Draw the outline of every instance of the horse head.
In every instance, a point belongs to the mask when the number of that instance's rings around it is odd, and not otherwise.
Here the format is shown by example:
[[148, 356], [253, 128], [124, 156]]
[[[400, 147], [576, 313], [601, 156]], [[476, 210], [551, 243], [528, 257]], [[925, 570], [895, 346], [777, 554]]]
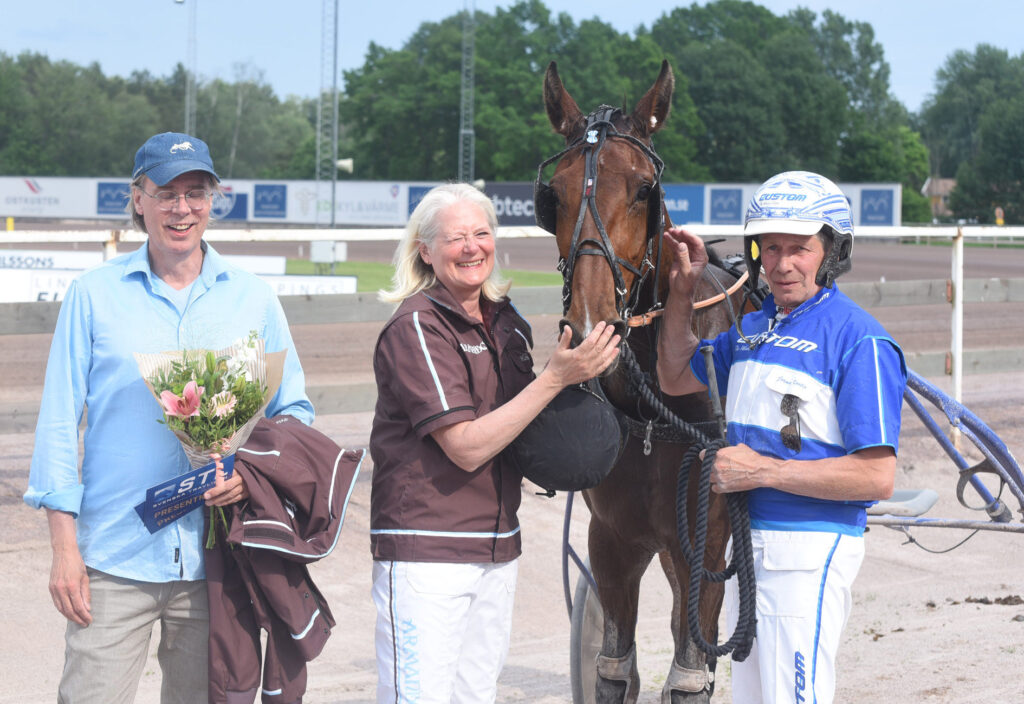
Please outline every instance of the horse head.
[[[556, 235], [563, 281], [563, 326], [570, 325], [575, 343], [588, 334], [599, 320], [613, 325], [625, 340], [627, 318], [638, 310], [642, 288], [653, 290], [648, 278], [656, 278], [662, 231], [668, 226], [661, 189], [662, 162], [651, 146], [651, 135], [662, 127], [669, 113], [674, 80], [670, 65], [664, 60], [658, 78], [630, 113], [603, 105], [585, 116], [563, 85], [554, 62], [547, 67], [543, 92], [547, 115], [556, 132], [565, 137], [566, 148], [540, 165], [535, 190], [535, 202], [538, 224]], [[549, 183], [543, 181], [543, 168], [554, 162], [558, 162]]]

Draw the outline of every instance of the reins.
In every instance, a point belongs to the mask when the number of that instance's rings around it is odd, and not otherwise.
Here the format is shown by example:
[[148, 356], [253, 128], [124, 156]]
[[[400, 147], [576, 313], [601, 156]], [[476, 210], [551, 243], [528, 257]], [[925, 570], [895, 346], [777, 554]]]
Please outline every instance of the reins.
[[[733, 539], [733, 559], [724, 571], [709, 571], [704, 564], [710, 502], [710, 476], [717, 451], [728, 443], [721, 437], [712, 439], [695, 426], [680, 418], [659, 399], [628, 344], [622, 344], [621, 353], [630, 381], [644, 399], [657, 413], [680, 431], [692, 444], [681, 462], [677, 476], [676, 503], [677, 533], [680, 549], [690, 568], [688, 585], [687, 618], [690, 635], [696, 645], [709, 656], [718, 657], [732, 652], [734, 661], [744, 661], [749, 654], [756, 631], [756, 582], [754, 572], [749, 517], [745, 492], [728, 493], [726, 498]], [[715, 583], [722, 582], [736, 574], [739, 588], [739, 611], [737, 625], [732, 636], [722, 645], [706, 641], [700, 627], [699, 604], [702, 580]], [[699, 456], [700, 451], [705, 451], [698, 479], [694, 537], [691, 543], [688, 534], [689, 522], [687, 504], [689, 488], [689, 468]]]
[[[662, 232], [665, 218], [660, 180], [664, 164], [652, 148], [634, 136], [619, 132], [612, 123], [615, 110], [602, 105], [588, 116], [584, 134], [558, 153], [540, 164], [535, 185], [535, 208], [539, 223], [551, 216], [550, 205], [553, 189], [543, 181], [543, 169], [574, 149], [581, 149], [585, 160], [581, 200], [567, 257], [560, 259], [558, 267], [563, 277], [563, 314], [570, 308], [573, 277], [577, 260], [582, 255], [601, 255], [609, 265], [615, 286], [616, 310], [629, 329], [650, 325], [665, 311], [658, 297]], [[716, 657], [732, 652], [735, 660], [742, 661], [749, 655], [756, 629], [756, 595], [749, 520], [745, 493], [729, 493], [726, 498], [733, 538], [733, 560], [723, 572], [713, 572], [704, 567], [710, 500], [710, 475], [717, 450], [726, 444], [723, 436], [712, 440], [699, 429], [676, 415], [658, 398], [628, 343], [624, 341], [621, 351], [629, 379], [644, 400], [693, 444], [686, 454], [678, 471], [676, 500], [677, 532], [681, 552], [690, 566], [687, 613], [689, 631], [694, 643], [709, 656]], [[653, 189], [649, 200], [645, 255], [639, 269], [616, 254], [597, 207], [598, 157], [608, 139], [622, 139], [641, 151], [655, 168]], [[723, 582], [734, 574], [738, 577], [740, 594], [739, 621], [733, 636], [722, 645], [705, 641], [700, 626], [699, 604], [702, 581]], [[694, 540], [689, 542], [687, 504], [690, 467], [701, 450], [706, 450], [699, 477]], [[728, 301], [732, 318], [736, 318], [729, 297], [743, 285], [749, 275], [745, 272], [728, 290], [713, 276], [721, 292], [694, 305], [694, 309], [706, 308], [723, 301]], [[654, 270], [654, 302], [646, 313], [631, 316], [645, 279]], [[580, 238], [587, 211], [591, 214], [599, 238]], [[636, 276], [630, 291], [626, 289], [620, 266]], [[648, 421], [644, 452], [649, 455], [652, 423]], [[546, 229], [554, 233], [553, 222]]]

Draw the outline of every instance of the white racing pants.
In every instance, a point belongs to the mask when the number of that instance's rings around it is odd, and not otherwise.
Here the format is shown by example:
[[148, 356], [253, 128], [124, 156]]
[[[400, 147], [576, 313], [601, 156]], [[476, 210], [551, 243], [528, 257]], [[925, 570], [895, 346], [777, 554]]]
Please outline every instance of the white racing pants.
[[[751, 530], [757, 589], [757, 631], [751, 654], [744, 662], [732, 662], [732, 697], [735, 704], [832, 704], [836, 685], [835, 659], [852, 604], [851, 588], [864, 557], [864, 537], [825, 532], [767, 531]], [[738, 611], [738, 585], [735, 576], [726, 582], [725, 603], [730, 634], [735, 630]]]
[[451, 704], [492, 703], [496, 700], [497, 680], [508, 654], [518, 560], [503, 563], [441, 563], [374, 561], [372, 595], [377, 609], [375, 641], [378, 673], [377, 704]]

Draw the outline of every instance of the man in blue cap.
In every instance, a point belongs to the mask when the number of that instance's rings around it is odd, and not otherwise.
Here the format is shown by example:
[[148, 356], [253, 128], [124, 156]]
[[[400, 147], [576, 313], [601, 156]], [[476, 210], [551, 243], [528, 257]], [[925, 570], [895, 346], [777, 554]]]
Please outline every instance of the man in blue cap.
[[[133, 354], [186, 349], [223, 349], [254, 331], [264, 339], [267, 352], [288, 350], [281, 384], [265, 415], [287, 414], [310, 424], [314, 412], [305, 392], [304, 377], [281, 306], [270, 286], [229, 264], [203, 239], [218, 181], [207, 144], [193, 136], [166, 132], [152, 137], [136, 153], [129, 207], [135, 226], [149, 235], [143, 247], [81, 274], [70, 286], [61, 307], [49, 356], [25, 502], [47, 511], [53, 557], [49, 589], [54, 605], [67, 619], [65, 662], [58, 698], [64, 704], [132, 702], [146, 659], [153, 622], [162, 624], [158, 657], [162, 673], [162, 704], [207, 702], [209, 617], [203, 558], [203, 511], [194, 511], [151, 535], [133, 508], [146, 498], [146, 489], [191, 469], [176, 437], [159, 421], [163, 413], [142, 378]], [[205, 493], [206, 505], [228, 505], [247, 496], [246, 488], [237, 474]], [[88, 407], [80, 474], [78, 428]]]

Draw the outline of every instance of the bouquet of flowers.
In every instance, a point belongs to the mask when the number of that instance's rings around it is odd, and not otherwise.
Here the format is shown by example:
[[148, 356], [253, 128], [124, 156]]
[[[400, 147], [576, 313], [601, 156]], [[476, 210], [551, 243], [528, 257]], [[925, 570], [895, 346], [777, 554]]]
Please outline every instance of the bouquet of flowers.
[[[163, 410], [163, 418], [158, 421], [167, 425], [179, 441], [194, 471], [208, 466], [211, 462], [232, 456], [246, 441], [280, 386], [287, 351], [266, 354], [263, 340], [253, 333], [222, 350], [188, 350], [134, 355], [143, 379]], [[199, 484], [189, 483], [196, 507], [203, 491], [213, 484], [204, 478]]]

